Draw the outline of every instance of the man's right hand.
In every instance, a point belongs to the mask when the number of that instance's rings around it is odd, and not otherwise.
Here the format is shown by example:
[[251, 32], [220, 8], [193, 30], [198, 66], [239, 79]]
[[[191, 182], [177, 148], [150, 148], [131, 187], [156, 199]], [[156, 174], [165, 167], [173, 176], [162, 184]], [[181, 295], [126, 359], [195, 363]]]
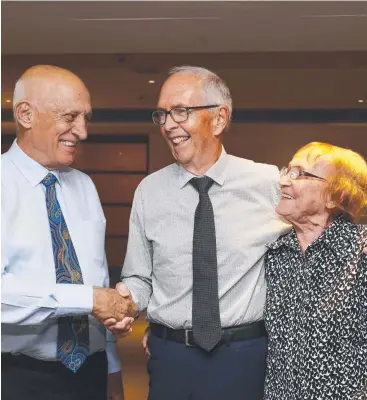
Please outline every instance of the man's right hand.
[[144, 335], [142, 341], [142, 345], [144, 352], [148, 359], [152, 356], [151, 355], [148, 345], [148, 341], [150, 333], [150, 330], [149, 325], [145, 330]]
[[137, 311], [135, 304], [133, 303], [129, 294], [119, 293], [116, 289], [93, 287], [93, 306], [92, 315], [103, 323], [107, 321], [115, 320], [115, 322], [121, 321], [126, 317], [134, 317]]

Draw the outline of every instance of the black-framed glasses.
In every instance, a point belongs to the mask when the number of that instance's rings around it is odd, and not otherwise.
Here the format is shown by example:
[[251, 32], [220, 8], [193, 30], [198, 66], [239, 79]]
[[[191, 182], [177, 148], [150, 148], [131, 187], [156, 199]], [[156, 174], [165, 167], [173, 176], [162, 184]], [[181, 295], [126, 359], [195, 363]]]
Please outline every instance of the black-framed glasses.
[[207, 109], [212, 108], [219, 107], [219, 105], [207, 105], [203, 106], [183, 107], [175, 107], [169, 110], [162, 109], [160, 108], [152, 112], [152, 119], [154, 123], [160, 125], [164, 125], [167, 119], [167, 115], [170, 115], [173, 120], [177, 123], [181, 123], [187, 121], [189, 115], [189, 111], [194, 110]]
[[280, 176], [283, 177], [287, 177], [292, 180], [296, 180], [300, 178], [307, 177], [313, 178], [321, 180], [326, 181], [326, 179], [308, 172], [304, 171], [299, 167], [294, 166], [294, 167], [289, 168], [287, 167], [283, 167], [280, 171]]

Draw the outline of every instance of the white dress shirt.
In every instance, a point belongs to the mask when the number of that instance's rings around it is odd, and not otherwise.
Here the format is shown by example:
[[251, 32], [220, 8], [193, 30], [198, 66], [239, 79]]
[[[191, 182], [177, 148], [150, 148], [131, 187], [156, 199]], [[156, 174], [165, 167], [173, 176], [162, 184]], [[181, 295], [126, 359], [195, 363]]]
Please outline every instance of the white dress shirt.
[[[122, 272], [122, 276], [140, 310], [147, 308], [148, 320], [176, 329], [192, 327], [192, 258], [194, 217], [199, 198], [198, 191], [188, 182], [195, 176], [178, 164], [172, 164], [146, 177], [137, 188], [131, 212], [127, 252]], [[224, 328], [257, 321], [263, 318], [266, 288], [264, 273], [264, 256], [267, 250], [266, 244], [278, 238], [280, 234], [289, 230], [289, 226], [279, 220], [275, 212], [275, 207], [279, 200], [279, 171], [277, 167], [258, 163], [226, 154], [223, 147], [220, 159], [204, 174], [215, 181], [208, 192], [214, 209], [217, 251], [219, 299], [221, 323]]]
[[[61, 284], [57, 283], [48, 216], [45, 199], [45, 189], [41, 182], [50, 171], [26, 155], [19, 147], [15, 141], [9, 151], [2, 156], [2, 188], [1, 192], [2, 226], [1, 300], [2, 306], [1, 320], [2, 324], [2, 352], [19, 353], [42, 360], [56, 360], [57, 333], [58, 327], [57, 318], [65, 316], [87, 315], [93, 311], [93, 286], [109, 287], [108, 269], [105, 254], [105, 234], [106, 222], [97, 191], [92, 181], [86, 174], [71, 168], [51, 172], [57, 177], [56, 192], [78, 259], [82, 273], [84, 284]], [[115, 349], [115, 345], [112, 335], [108, 335], [108, 341], [106, 346], [106, 329], [99, 321], [89, 315], [90, 354], [106, 349], [110, 373], [120, 370], [120, 365]]]

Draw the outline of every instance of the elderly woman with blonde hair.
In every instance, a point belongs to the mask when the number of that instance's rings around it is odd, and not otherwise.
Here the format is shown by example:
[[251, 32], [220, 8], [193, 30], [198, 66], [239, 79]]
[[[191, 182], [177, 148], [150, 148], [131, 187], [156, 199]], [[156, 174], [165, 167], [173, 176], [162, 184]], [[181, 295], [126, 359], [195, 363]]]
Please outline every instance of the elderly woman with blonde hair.
[[324, 143], [310, 143], [297, 151], [288, 167], [281, 170], [281, 198], [275, 211], [293, 226], [291, 232], [281, 237], [269, 246], [265, 266], [268, 287], [265, 314], [265, 322], [269, 337], [268, 358], [264, 400], [303, 400], [307, 399], [332, 400], [367, 399], [367, 257], [362, 251], [367, 238], [367, 226], [356, 223], [366, 210], [367, 202], [367, 164], [360, 155], [350, 150]]

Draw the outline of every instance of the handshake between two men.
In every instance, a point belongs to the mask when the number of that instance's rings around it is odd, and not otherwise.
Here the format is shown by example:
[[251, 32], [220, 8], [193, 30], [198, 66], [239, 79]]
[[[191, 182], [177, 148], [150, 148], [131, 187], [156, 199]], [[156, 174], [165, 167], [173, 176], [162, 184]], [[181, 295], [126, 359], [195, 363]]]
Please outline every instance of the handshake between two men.
[[138, 314], [138, 307], [132, 299], [130, 292], [125, 284], [121, 282], [117, 284], [116, 289], [95, 287], [93, 290], [93, 306], [92, 315], [104, 324], [106, 328], [119, 337], [126, 336], [131, 330], [131, 325]]

